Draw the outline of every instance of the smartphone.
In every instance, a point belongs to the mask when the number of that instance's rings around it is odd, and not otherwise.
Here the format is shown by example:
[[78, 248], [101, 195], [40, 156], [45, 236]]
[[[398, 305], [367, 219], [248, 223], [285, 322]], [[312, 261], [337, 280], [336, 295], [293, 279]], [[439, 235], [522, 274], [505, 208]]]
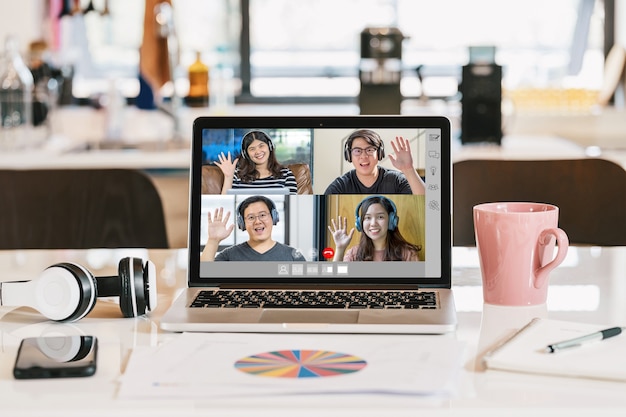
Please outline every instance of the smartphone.
[[97, 347], [97, 338], [93, 336], [47, 336], [26, 338], [21, 341], [18, 352], [13, 372], [15, 379], [51, 378], [84, 377], [94, 375], [96, 371]]

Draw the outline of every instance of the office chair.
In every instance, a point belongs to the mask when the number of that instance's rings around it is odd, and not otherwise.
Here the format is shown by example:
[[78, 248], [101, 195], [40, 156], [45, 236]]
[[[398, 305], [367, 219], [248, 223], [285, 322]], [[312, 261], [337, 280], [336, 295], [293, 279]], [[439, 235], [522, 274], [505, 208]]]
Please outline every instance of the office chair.
[[475, 246], [473, 218], [473, 206], [480, 203], [503, 201], [527, 201], [549, 203], [559, 207], [559, 226], [568, 234], [571, 244], [610, 246], [626, 245], [626, 171], [619, 165], [607, 160], [591, 158], [570, 160], [466, 160], [453, 163], [453, 243], [457, 246]]
[[164, 214], [161, 199], [152, 181], [140, 171], [128, 169], [52, 169], [48, 170], [0, 170], [0, 249], [75, 249], [98, 248], [168, 248], [168, 243]]

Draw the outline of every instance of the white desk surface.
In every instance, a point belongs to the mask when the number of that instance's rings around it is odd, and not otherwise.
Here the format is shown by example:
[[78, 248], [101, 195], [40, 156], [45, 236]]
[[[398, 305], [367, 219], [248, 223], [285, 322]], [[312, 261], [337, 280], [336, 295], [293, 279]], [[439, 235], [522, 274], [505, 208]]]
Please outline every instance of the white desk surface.
[[[145, 251], [141, 250], [39, 251], [0, 251], [0, 261], [3, 266], [1, 281], [31, 279], [47, 266], [59, 261], [73, 261], [83, 264], [99, 275], [114, 275], [119, 258], [126, 256], [147, 256], [156, 263], [159, 276], [159, 307], [148, 317], [123, 319], [115, 299], [100, 300], [93, 311], [81, 321], [73, 324], [62, 324], [45, 321], [32, 310], [0, 308], [0, 417], [23, 416], [192, 416], [205, 415], [228, 416], [324, 415], [359, 416], [397, 416], [426, 414], [437, 416], [576, 416], [583, 415], [626, 416], [626, 383], [484, 371], [480, 365], [479, 355], [499, 340], [537, 315], [601, 324], [626, 324], [626, 248], [573, 247], [563, 264], [552, 273], [547, 307], [523, 308], [483, 306], [476, 250], [472, 248], [454, 248], [453, 286], [458, 313], [458, 330], [450, 336], [467, 343], [464, 362], [458, 382], [458, 392], [451, 397], [439, 398], [382, 395], [268, 396], [261, 398], [217, 399], [197, 401], [161, 400], [149, 402], [117, 399], [118, 377], [123, 373], [132, 349], [139, 346], [155, 347], [180, 335], [159, 331], [159, 320], [177, 290], [185, 285], [185, 250]], [[12, 378], [12, 367], [19, 342], [22, 338], [60, 330], [96, 335], [100, 343], [98, 370], [94, 377], [71, 379], [18, 381]]]

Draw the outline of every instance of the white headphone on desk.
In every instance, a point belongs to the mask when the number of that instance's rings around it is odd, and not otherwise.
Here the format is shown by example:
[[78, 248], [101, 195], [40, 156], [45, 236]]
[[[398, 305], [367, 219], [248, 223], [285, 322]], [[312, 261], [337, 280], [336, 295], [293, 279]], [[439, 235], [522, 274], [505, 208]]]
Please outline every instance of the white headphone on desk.
[[144, 266], [142, 259], [126, 257], [119, 262], [117, 276], [95, 277], [85, 268], [75, 263], [59, 263], [46, 268], [39, 277], [30, 281], [4, 282], [0, 283], [0, 306], [25, 306], [32, 307], [51, 320], [66, 322], [76, 321], [87, 315], [95, 305], [97, 297], [120, 296], [120, 308], [124, 317], [136, 317], [154, 309], [157, 303], [156, 278], [156, 269], [152, 261], [147, 261]]

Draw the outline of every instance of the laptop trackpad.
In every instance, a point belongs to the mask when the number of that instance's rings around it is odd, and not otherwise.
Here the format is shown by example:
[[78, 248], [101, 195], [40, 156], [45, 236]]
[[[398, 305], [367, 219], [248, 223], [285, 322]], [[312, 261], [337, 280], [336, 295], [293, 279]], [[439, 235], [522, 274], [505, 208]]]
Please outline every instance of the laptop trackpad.
[[269, 309], [262, 312], [260, 323], [357, 323], [359, 311], [346, 311], [292, 310], [277, 310]]

